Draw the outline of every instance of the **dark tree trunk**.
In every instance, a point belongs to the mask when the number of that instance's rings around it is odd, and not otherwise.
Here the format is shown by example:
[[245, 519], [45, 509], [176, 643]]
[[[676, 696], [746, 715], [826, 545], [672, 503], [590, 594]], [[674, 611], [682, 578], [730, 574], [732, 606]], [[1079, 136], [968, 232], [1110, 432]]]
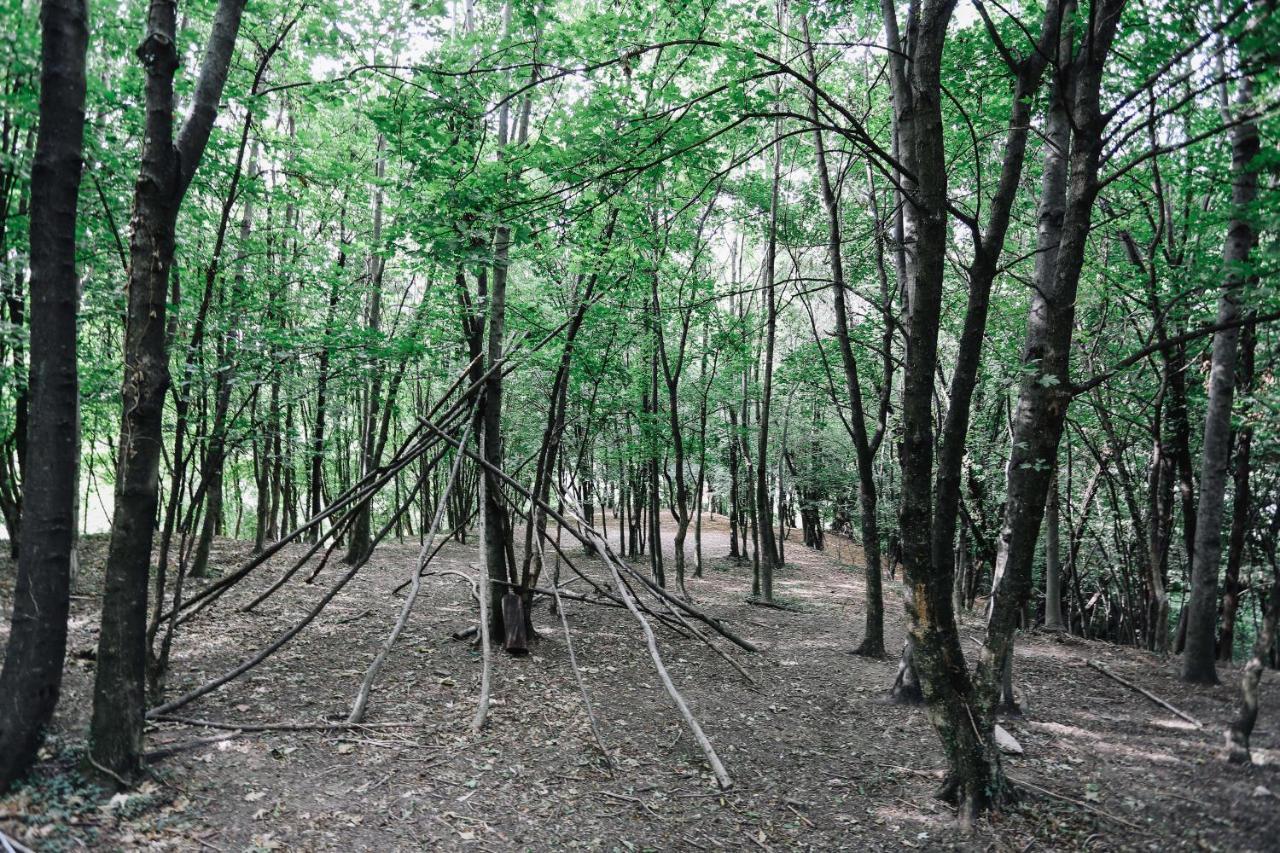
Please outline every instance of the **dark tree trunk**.
[[759, 596], [766, 601], [773, 601], [773, 575], [779, 564], [778, 548], [772, 524], [771, 504], [767, 478], [769, 433], [771, 414], [773, 367], [777, 318], [775, 283], [778, 239], [777, 230], [781, 160], [781, 141], [779, 137], [774, 143], [773, 172], [764, 275], [766, 310], [765, 338], [762, 391], [757, 438], [758, 442], [755, 475], [755, 522], [753, 534], [759, 540], [758, 555]]
[[[1023, 376], [1013, 421], [1004, 513], [993, 577], [992, 602], [987, 634], [977, 665], [975, 677], [982, 731], [989, 740], [1001, 683], [1012, 652], [1013, 636], [1031, 594], [1033, 561], [1050, 485], [1057, 466], [1058, 447], [1071, 398], [1069, 369], [1077, 290], [1089, 235], [1106, 119], [1101, 110], [1100, 93], [1104, 64], [1112, 43], [1124, 0], [1106, 0], [1093, 12], [1076, 55], [1061, 68], [1047, 124], [1045, 158], [1038, 239], [1037, 287], [1032, 291], [1022, 360]], [[1070, 46], [1070, 28], [1063, 31], [1063, 46]]]
[[81, 177], [86, 82], [87, 16], [85, 0], [42, 0], [40, 17], [42, 28], [39, 131], [31, 177], [30, 244], [31, 283], [27, 439], [23, 489], [25, 535], [21, 537], [11, 628], [0, 678], [0, 794], [6, 790], [33, 764], [58, 700], [66, 642], [74, 535], [77, 448], [79, 444], [77, 350], [78, 281], [75, 267], [77, 201]]
[[[873, 439], [868, 435], [858, 370], [850, 338], [845, 291], [839, 204], [828, 171], [824, 141], [820, 130], [814, 130], [816, 166], [822, 200], [827, 217], [827, 247], [832, 276], [836, 333], [851, 411], [847, 420], [857, 462], [861, 529], [867, 604], [863, 639], [856, 650], [857, 654], [872, 657], [884, 657], [884, 610], [881, 577], [881, 558], [874, 465], [874, 458], [883, 434], [883, 417]], [[818, 74], [806, 18], [802, 18], [809, 74], [811, 79], [810, 114], [816, 122], [819, 114], [817, 90]], [[882, 294], [887, 297], [887, 278], [883, 258], [883, 241], [877, 236], [878, 270], [882, 285]], [[886, 390], [892, 385], [891, 376], [887, 375], [882, 379]], [[870, 184], [868, 189], [875, 208], [875, 186]]]
[[175, 225], [179, 207], [206, 147], [228, 72], [244, 6], [243, 0], [220, 0], [198, 78], [191, 112], [178, 137], [174, 138], [174, 78], [179, 61], [176, 40], [176, 5], [162, 0], [153, 0], [148, 12], [147, 33], [138, 53], [145, 70], [146, 128], [140, 170], [135, 187], [124, 355], [123, 410], [117, 464], [114, 514], [106, 567], [90, 741], [91, 761], [119, 777], [133, 777], [141, 767], [145, 686], [147, 588], [157, 504], [158, 472], [162, 446], [163, 397], [169, 382], [165, 332], [166, 288], [173, 259]]
[[[1214, 333], [1202, 456], [1202, 465], [1186, 629], [1186, 640], [1181, 676], [1187, 682], [1207, 684], [1218, 683], [1215, 660], [1218, 573], [1222, 549], [1221, 530], [1230, 452], [1231, 419], [1240, 331], [1238, 326]], [[1217, 324], [1235, 323], [1241, 316], [1242, 286], [1249, 276], [1246, 267], [1256, 239], [1250, 209], [1258, 193], [1258, 177], [1254, 161], [1261, 148], [1257, 122], [1244, 119], [1232, 129], [1232, 218], [1229, 224], [1224, 251], [1226, 278], [1219, 302]], [[1239, 100], [1243, 109], [1252, 109], [1252, 80], [1247, 77], [1240, 83]]]
[[1044, 629], [1051, 631], [1065, 631], [1066, 626], [1062, 611], [1062, 577], [1060, 557], [1060, 532], [1059, 483], [1055, 472], [1046, 503], [1045, 570], [1045, 606]]
[[[323, 504], [324, 454], [328, 400], [328, 386], [332, 353], [329, 341], [335, 320], [339, 299], [339, 286], [346, 263], [345, 213], [340, 219], [339, 238], [339, 251], [337, 261], [337, 274], [330, 289], [324, 329], [324, 337], [319, 354], [315, 413], [310, 443], [308, 484], [309, 488], [309, 518], [320, 514]], [[308, 536], [314, 542], [321, 532], [318, 524]]]
[[[1253, 426], [1246, 422], [1239, 430], [1236, 437], [1233, 477], [1234, 484], [1231, 529], [1228, 542], [1227, 566], [1223, 592], [1221, 632], [1218, 643], [1218, 660], [1226, 664], [1232, 661], [1236, 622], [1242, 589], [1240, 574], [1252, 516], [1252, 498], [1250, 481]], [[1239, 386], [1247, 392], [1252, 388], [1256, 343], [1256, 329], [1252, 326], [1245, 326], [1242, 339]]]
[[[385, 174], [385, 137], [379, 133], [376, 145], [375, 184], [372, 232], [372, 251], [368, 260], [370, 286], [368, 300], [367, 331], [375, 337], [380, 333], [383, 277], [385, 269], [382, 241], [384, 200], [382, 184]], [[382, 364], [372, 364], [373, 375], [366, 402], [362, 410], [360, 456], [361, 476], [367, 476], [375, 470], [379, 462], [378, 417], [382, 404]], [[371, 546], [372, 526], [372, 501], [367, 501], [358, 508], [351, 530], [344, 562], [349, 565], [360, 563], [368, 558]]]
[[904, 574], [912, 595], [908, 600], [911, 651], [907, 661], [919, 678], [931, 721], [940, 738], [951, 774], [943, 794], [962, 803], [961, 819], [967, 823], [989, 804], [996, 770], [971, 723], [970, 683], [950, 601], [951, 567], [934, 565], [930, 527], [918, 521], [933, 517], [932, 493], [934, 439], [933, 404], [948, 227], [946, 158], [941, 108], [941, 61], [946, 31], [955, 7], [953, 1], [912, 7], [908, 23], [909, 45], [899, 37], [896, 8], [887, 0], [882, 5], [890, 50], [910, 50], [910, 63], [894, 52], [890, 58], [894, 121], [903, 162], [910, 176], [903, 174], [905, 233], [913, 249], [907, 264], [906, 351], [901, 410], [903, 434], [901, 449], [902, 487], [900, 526]]

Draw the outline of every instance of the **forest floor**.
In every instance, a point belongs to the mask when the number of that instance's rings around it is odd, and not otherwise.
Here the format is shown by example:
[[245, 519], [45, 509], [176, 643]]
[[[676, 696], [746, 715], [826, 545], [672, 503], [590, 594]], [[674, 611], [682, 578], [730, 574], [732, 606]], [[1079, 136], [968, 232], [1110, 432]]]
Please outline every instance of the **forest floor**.
[[[759, 684], [755, 687], [698, 641], [658, 631], [665, 662], [735, 780], [722, 794], [657, 677], [637, 623], [627, 611], [565, 601], [576, 656], [617, 769], [607, 770], [594, 744], [559, 622], [543, 601], [533, 613], [541, 638], [526, 658], [495, 653], [492, 718], [479, 737], [471, 733], [481, 669], [478, 649], [449, 635], [475, 623], [470, 589], [454, 577], [428, 577], [415, 612], [373, 691], [367, 722], [391, 726], [344, 732], [222, 731], [164, 722], [149, 728], [148, 749], [178, 747], [135, 792], [114, 795], [86, 785], [75, 770], [89, 716], [104, 542], [86, 540], [81, 592], [74, 600], [67, 675], [53, 735], [31, 783], [0, 801], [0, 830], [32, 849], [340, 850], [887, 850], [914, 849], [1035, 850], [1275, 850], [1280, 828], [1280, 688], [1273, 677], [1265, 686], [1253, 766], [1231, 766], [1220, 760], [1221, 731], [1235, 709], [1237, 669], [1223, 670], [1224, 686], [1201, 690], [1177, 682], [1174, 662], [1135, 650], [1063, 636], [1033, 634], [1018, 641], [1014, 681], [1026, 715], [1003, 722], [1026, 750], [1005, 760], [1025, 795], [965, 840], [956, 834], [953, 811], [931, 796], [941, 774], [941, 749], [921, 709], [885, 703], [902, 640], [899, 585], [887, 582], [889, 657], [874, 661], [849, 654], [861, 629], [863, 587], [856, 548], [835, 538], [825, 554], [789, 541], [774, 592], [789, 610], [750, 606], [750, 566], [729, 562], [727, 526], [716, 517], [704, 532], [705, 577], [687, 582], [693, 599], [764, 649], [758, 656], [730, 650]], [[393, 594], [417, 556], [416, 544], [381, 546], [371, 562], [312, 625], [262, 666], [178, 712], [187, 717], [239, 724], [344, 720], [366, 667], [395, 620], [402, 598]], [[182, 630], [175, 645], [171, 697], [221, 673], [295, 622], [340, 573], [327, 567], [313, 586], [294, 581], [252, 614], [237, 610], [302, 552], [291, 546]], [[1085, 665], [1093, 658], [1206, 723], [1200, 730]], [[434, 565], [473, 572], [475, 547], [450, 544]], [[247, 542], [216, 542], [215, 566], [226, 572], [248, 557]], [[0, 601], [8, 611], [14, 570], [0, 566]], [[604, 579], [604, 566], [584, 558], [575, 562]], [[981, 620], [967, 616], [963, 633], [977, 638]]]

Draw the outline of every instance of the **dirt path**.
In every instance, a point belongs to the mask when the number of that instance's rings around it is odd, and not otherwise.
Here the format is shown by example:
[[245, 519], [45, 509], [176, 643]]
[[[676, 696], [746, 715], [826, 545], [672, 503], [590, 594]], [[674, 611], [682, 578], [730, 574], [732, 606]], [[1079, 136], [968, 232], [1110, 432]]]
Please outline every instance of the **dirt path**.
[[[788, 541], [788, 566], [774, 585], [791, 610], [749, 606], [750, 570], [726, 562], [727, 527], [717, 518], [704, 533], [707, 575], [687, 584], [694, 599], [765, 649], [762, 655], [733, 654], [759, 683], [755, 688], [705, 646], [661, 629], [659, 637], [667, 665], [735, 779], [733, 791], [722, 794], [657, 679], [635, 620], [625, 611], [566, 601], [577, 656], [617, 769], [607, 771], [593, 742], [559, 624], [543, 602], [534, 611], [541, 638], [528, 658], [496, 657], [491, 724], [478, 738], [469, 732], [479, 683], [479, 652], [449, 635], [475, 622], [469, 590], [457, 579], [432, 576], [374, 691], [367, 720], [408, 726], [343, 733], [246, 732], [187, 748], [157, 763], [157, 780], [113, 800], [76, 782], [72, 769], [88, 716], [97, 595], [75, 599], [71, 666], [52, 744], [35, 784], [0, 802], [0, 829], [35, 849], [342, 849], [860, 850], [946, 847], [956, 842], [951, 810], [930, 797], [942, 758], [922, 710], [884, 704], [897, 663], [850, 656], [860, 624], [863, 587], [847, 542], [820, 554]], [[1280, 689], [1267, 682], [1254, 767], [1228, 767], [1217, 758], [1221, 727], [1233, 711], [1235, 671], [1223, 674], [1229, 687], [1193, 690], [1176, 682], [1172, 665], [1144, 653], [1068, 638], [1032, 636], [1018, 645], [1015, 682], [1028, 715], [1005, 723], [1027, 752], [1007, 761], [1012, 774], [1059, 797], [1033, 791], [962, 845], [979, 850], [1173, 849], [1276, 850], [1280, 810], [1272, 792], [1280, 793]], [[260, 668], [179, 712], [185, 716], [238, 723], [343, 720], [365, 669], [393, 622], [402, 600], [390, 592], [405, 579], [417, 547], [386, 545], [311, 627]], [[329, 567], [311, 587], [295, 581], [251, 615], [236, 609], [266, 587], [299, 551], [288, 549], [186, 628], [176, 644], [171, 697], [231, 667], [298, 619], [340, 573]], [[1208, 723], [1201, 732], [1085, 666], [1094, 657]], [[149, 734], [152, 749], [185, 745], [220, 732], [166, 723]], [[888, 581], [888, 643], [895, 651], [902, 642], [897, 584]], [[442, 565], [473, 572], [474, 547], [451, 544], [441, 553]], [[225, 541], [217, 543], [216, 562], [224, 571], [247, 556], [247, 544]], [[86, 557], [86, 589], [100, 578], [101, 543], [94, 540]], [[10, 597], [13, 568], [2, 568], [0, 594]]]

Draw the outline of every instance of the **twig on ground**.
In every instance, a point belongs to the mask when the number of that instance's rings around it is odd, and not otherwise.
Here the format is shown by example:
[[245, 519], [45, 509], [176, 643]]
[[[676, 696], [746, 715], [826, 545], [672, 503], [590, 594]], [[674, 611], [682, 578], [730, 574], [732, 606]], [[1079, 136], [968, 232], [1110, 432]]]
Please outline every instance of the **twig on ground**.
[[198, 727], [233, 730], [245, 732], [262, 732], [277, 731], [296, 732], [315, 731], [319, 732], [370, 729], [415, 728], [420, 727], [421, 723], [399, 722], [377, 723], [361, 723], [355, 724], [347, 722], [321, 723], [275, 723], [255, 724], [231, 723], [167, 715], [150, 716], [149, 723], [166, 722]]
[[1146, 827], [1125, 819], [1085, 802], [1006, 774], [1010, 781], [1026, 787], [1043, 795], [1073, 804], [1090, 812], [1130, 828], [1144, 832], [1151, 831], [1151, 827]]
[[774, 609], [786, 612], [798, 613], [802, 611], [797, 607], [777, 601], [771, 601], [752, 596], [746, 598], [745, 602], [750, 605]]
[[243, 734], [243, 730], [234, 730], [225, 734], [203, 738], [165, 746], [144, 753], [144, 760], [148, 763], [152, 763], [179, 753], [211, 744], [232, 739]]
[[599, 793], [604, 796], [611, 797], [619, 800], [633, 803], [640, 806], [657, 820], [663, 820], [659, 814], [640, 798], [622, 794], [602, 789]]
[[1126, 687], [1140, 694], [1198, 728], [1205, 727], [1198, 719], [1182, 711], [1155, 694], [1115, 674], [1099, 661], [1095, 660], [1088, 660], [1088, 666]]

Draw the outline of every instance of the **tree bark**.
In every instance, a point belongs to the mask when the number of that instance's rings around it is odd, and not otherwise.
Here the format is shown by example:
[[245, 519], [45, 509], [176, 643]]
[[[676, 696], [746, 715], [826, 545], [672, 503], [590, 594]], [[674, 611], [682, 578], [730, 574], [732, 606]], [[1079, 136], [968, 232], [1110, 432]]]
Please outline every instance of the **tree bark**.
[[[1252, 518], [1251, 465], [1251, 452], [1253, 433], [1252, 424], [1245, 422], [1236, 434], [1233, 473], [1233, 491], [1232, 522], [1228, 543], [1227, 566], [1223, 592], [1222, 623], [1218, 644], [1218, 660], [1228, 664], [1232, 661], [1236, 622], [1242, 589], [1240, 577], [1246, 543]], [[1247, 325], [1242, 331], [1243, 342], [1241, 347], [1238, 382], [1246, 393], [1251, 389], [1253, 381], [1256, 343], [1256, 329]]]
[[[836, 333], [851, 411], [847, 423], [854, 448], [858, 474], [859, 502], [866, 597], [864, 637], [854, 653], [870, 657], [884, 657], [884, 610], [881, 577], [882, 568], [874, 464], [874, 458], [884, 431], [883, 418], [873, 440], [868, 434], [859, 376], [850, 338], [846, 300], [839, 204], [830, 179], [824, 142], [821, 131], [815, 129], [813, 134], [819, 188], [827, 218], [827, 244], [832, 280]], [[801, 17], [809, 74], [812, 85], [809, 101], [810, 116], [817, 123], [819, 115], [817, 90], [818, 73], [806, 15]], [[877, 250], [880, 254], [878, 269], [881, 279], [885, 279], [882, 242], [877, 236]], [[868, 189], [875, 207], [875, 186], [869, 182]], [[893, 383], [887, 374], [883, 379], [886, 389]]]
[[[1012, 652], [1013, 636], [1032, 590], [1032, 564], [1051, 481], [1056, 470], [1058, 447], [1071, 398], [1069, 370], [1077, 291], [1091, 224], [1106, 119], [1101, 110], [1100, 93], [1105, 61], [1110, 51], [1124, 0], [1105, 0], [1091, 15], [1078, 52], [1061, 69], [1047, 125], [1036, 284], [1031, 296], [1022, 360], [1023, 376], [1012, 424], [1012, 445], [1007, 466], [1007, 496], [994, 569], [992, 603], [987, 632], [975, 672], [980, 727], [989, 742], [1000, 683]], [[1071, 28], [1063, 28], [1063, 47], [1070, 46]]]
[[772, 523], [771, 503], [768, 485], [768, 448], [771, 411], [773, 366], [777, 319], [775, 285], [777, 250], [777, 231], [779, 192], [781, 175], [781, 139], [776, 137], [773, 147], [772, 182], [764, 274], [764, 288], [766, 318], [763, 375], [757, 441], [757, 456], [755, 468], [754, 498], [756, 514], [754, 536], [758, 537], [759, 595], [764, 601], [773, 601], [772, 587], [774, 571], [778, 564], [778, 551]]
[[163, 396], [169, 383], [165, 329], [167, 285], [173, 258], [177, 212], [209, 139], [229, 69], [245, 0], [219, 0], [196, 86], [191, 113], [174, 140], [174, 77], [178, 66], [176, 5], [165, 0], [154, 0], [149, 7], [146, 36], [138, 51], [145, 73], [146, 124], [140, 170], [135, 186], [124, 354], [123, 411], [117, 461], [114, 515], [106, 568], [90, 741], [91, 761], [118, 777], [131, 778], [141, 769], [145, 691], [145, 646], [147, 593], [162, 441]]
[[[375, 179], [372, 231], [372, 249], [368, 262], [370, 282], [367, 315], [367, 330], [373, 338], [380, 334], [383, 278], [386, 263], [382, 243], [384, 198], [382, 184], [385, 174], [386, 161], [385, 154], [386, 142], [383, 134], [378, 134], [376, 145]], [[378, 465], [378, 414], [381, 408], [383, 370], [381, 364], [375, 362], [371, 366], [373, 377], [362, 412], [361, 435], [361, 475], [367, 477]], [[351, 565], [366, 559], [371, 546], [372, 500], [363, 504], [357, 511], [348, 540], [348, 550], [343, 562]]]
[[1058, 478], [1055, 472], [1048, 494], [1046, 507], [1045, 568], [1045, 610], [1044, 629], [1051, 631], [1066, 631], [1066, 626], [1062, 611], [1062, 578], [1060, 554], [1060, 527], [1059, 486]]
[[[1181, 673], [1182, 679], [1192, 683], [1211, 684], [1218, 683], [1215, 660], [1218, 573], [1222, 549], [1221, 530], [1230, 452], [1231, 418], [1240, 330], [1238, 326], [1214, 333], [1204, 434], [1200, 486], [1186, 628], [1186, 640]], [[1218, 307], [1217, 322], [1221, 324], [1236, 322], [1241, 315], [1242, 288], [1249, 275], [1246, 268], [1256, 237], [1249, 210], [1258, 193], [1258, 178], [1254, 160], [1261, 148], [1258, 127], [1254, 120], [1243, 120], [1232, 129], [1232, 217], [1229, 223], [1224, 250], [1225, 280]], [[1237, 93], [1242, 110], [1251, 108], [1252, 80], [1245, 76]]]
[[0, 678], [0, 794], [7, 790], [34, 763], [59, 697], [67, 634], [72, 558], [77, 523], [75, 494], [79, 439], [77, 349], [78, 278], [75, 265], [77, 205], [82, 166], [88, 20], [85, 0], [43, 0], [40, 12], [42, 32], [38, 137], [31, 176], [30, 251], [31, 284], [27, 439], [23, 483], [23, 526], [9, 639]]

